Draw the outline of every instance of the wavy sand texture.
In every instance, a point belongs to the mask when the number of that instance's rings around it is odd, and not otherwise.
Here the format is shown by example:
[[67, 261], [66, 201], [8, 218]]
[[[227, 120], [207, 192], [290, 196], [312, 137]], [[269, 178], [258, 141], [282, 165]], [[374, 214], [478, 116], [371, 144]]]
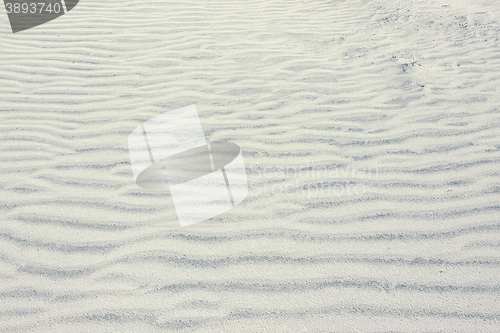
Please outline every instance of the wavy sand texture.
[[[500, 237], [500, 108], [500, 6], [497, 0], [401, 1], [362, 0], [344, 1], [184, 1], [82, 0], [70, 13], [45, 25], [12, 35], [6, 14], [0, 15], [0, 247], [0, 331], [121, 332], [175, 331], [196, 332], [413, 332], [432, 331], [495, 332], [500, 318]], [[242, 147], [251, 187], [246, 201], [228, 213], [189, 227], [179, 228], [169, 191], [142, 190], [133, 183], [126, 138], [137, 125], [161, 113], [195, 103], [209, 140], [232, 141]]]

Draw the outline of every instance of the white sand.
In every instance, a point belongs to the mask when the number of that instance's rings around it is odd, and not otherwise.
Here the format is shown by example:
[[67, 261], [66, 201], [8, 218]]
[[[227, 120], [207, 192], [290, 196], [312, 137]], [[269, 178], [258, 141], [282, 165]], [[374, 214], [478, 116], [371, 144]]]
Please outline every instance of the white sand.
[[[12, 35], [6, 13], [0, 16], [0, 224], [0, 331], [119, 332], [181, 331], [193, 332], [500, 332], [500, 256], [500, 129], [500, 4], [497, 0], [351, 1], [209, 1], [106, 1], [82, 0], [69, 14], [39, 27]], [[139, 124], [162, 113], [191, 104], [196, 104], [208, 139], [234, 142], [242, 147], [251, 188], [247, 199], [229, 212], [202, 223], [180, 229], [168, 191], [143, 190], [133, 182], [126, 137]], [[311, 173], [285, 174], [273, 171], [309, 165]]]

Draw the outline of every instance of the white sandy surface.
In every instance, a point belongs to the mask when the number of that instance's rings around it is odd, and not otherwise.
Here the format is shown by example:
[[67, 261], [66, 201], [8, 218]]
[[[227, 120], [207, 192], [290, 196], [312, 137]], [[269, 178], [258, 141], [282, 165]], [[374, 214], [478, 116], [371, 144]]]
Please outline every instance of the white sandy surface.
[[[187, 1], [82, 0], [70, 13], [41, 26], [13, 35], [6, 13], [0, 18], [0, 332], [152, 332], [161, 331], [210, 332], [500, 332], [500, 255], [500, 4], [497, 0], [351, 1]], [[247, 200], [224, 215], [181, 229], [168, 191], [145, 190], [134, 184], [127, 146], [128, 133], [156, 115], [195, 103], [208, 140], [236, 142], [242, 149], [250, 188]]]

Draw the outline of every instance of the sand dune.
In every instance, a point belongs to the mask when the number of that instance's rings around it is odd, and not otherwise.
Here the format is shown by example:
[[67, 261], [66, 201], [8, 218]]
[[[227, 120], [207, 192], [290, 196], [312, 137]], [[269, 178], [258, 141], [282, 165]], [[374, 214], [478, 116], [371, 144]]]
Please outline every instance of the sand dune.
[[[6, 15], [0, 15], [0, 87], [0, 282], [0, 331], [123, 332], [156, 331], [215, 332], [496, 332], [500, 316], [499, 253], [500, 126], [500, 5], [493, 0], [407, 1], [226, 1], [82, 1], [69, 14], [41, 26], [13, 35]], [[250, 187], [247, 200], [224, 215], [181, 229], [168, 191], [144, 190], [134, 183], [126, 141], [131, 130], [159, 114], [195, 103], [208, 141], [232, 141], [242, 148]]]

